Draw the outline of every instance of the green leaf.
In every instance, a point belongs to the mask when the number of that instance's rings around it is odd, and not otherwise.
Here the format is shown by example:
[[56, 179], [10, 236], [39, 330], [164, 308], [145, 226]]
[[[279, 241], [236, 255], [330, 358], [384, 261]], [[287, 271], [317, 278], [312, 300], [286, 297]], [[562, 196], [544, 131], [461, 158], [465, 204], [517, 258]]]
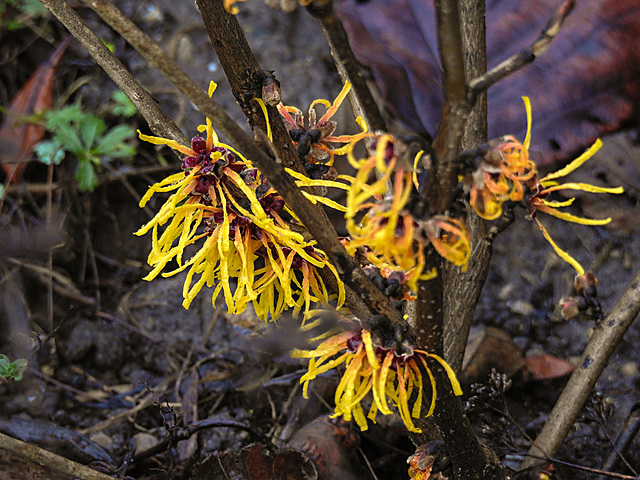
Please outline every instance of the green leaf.
[[87, 117], [80, 125], [80, 137], [86, 149], [89, 150], [93, 147], [95, 141], [106, 129], [106, 123], [101, 119], [92, 115], [87, 115]]
[[43, 163], [49, 165], [53, 164], [58, 166], [64, 158], [66, 153], [62, 145], [59, 141], [53, 139], [40, 142], [35, 148], [34, 150], [39, 160]]
[[40, 17], [48, 14], [48, 10], [44, 6], [39, 0], [24, 0], [22, 5], [18, 8], [31, 17]]
[[78, 185], [78, 189], [82, 191], [93, 191], [99, 183], [98, 178], [93, 165], [90, 160], [79, 160], [76, 170], [76, 180]]
[[115, 101], [116, 105], [112, 107], [112, 113], [115, 115], [120, 115], [126, 117], [131, 117], [137, 113], [137, 109], [133, 103], [129, 99], [121, 90], [117, 90], [113, 92], [111, 98]]
[[98, 142], [97, 147], [94, 152], [96, 154], [116, 158], [128, 156], [135, 154], [135, 148], [125, 144], [124, 141], [133, 137], [135, 132], [131, 126], [127, 125], [120, 125], [113, 128], [102, 137]]
[[0, 377], [11, 380], [20, 381], [27, 366], [28, 362], [26, 359], [18, 359], [13, 362], [11, 362], [7, 356], [3, 354], [0, 354]]
[[86, 150], [76, 130], [70, 125], [64, 126], [60, 125], [55, 132], [54, 139], [62, 145], [64, 149], [73, 153], [77, 156], [82, 156], [85, 154]]
[[86, 115], [79, 104], [73, 104], [56, 110], [51, 110], [46, 113], [47, 123], [47, 128], [49, 131], [56, 132], [60, 128], [67, 126], [74, 122], [79, 123], [83, 122], [86, 117]]

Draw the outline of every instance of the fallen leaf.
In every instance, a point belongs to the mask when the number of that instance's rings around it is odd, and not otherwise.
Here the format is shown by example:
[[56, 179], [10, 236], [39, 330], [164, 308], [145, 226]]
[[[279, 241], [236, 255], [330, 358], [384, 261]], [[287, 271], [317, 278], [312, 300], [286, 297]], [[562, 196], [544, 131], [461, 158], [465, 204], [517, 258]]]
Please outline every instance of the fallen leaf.
[[68, 37], [57, 47], [48, 59], [39, 66], [26, 83], [18, 92], [13, 99], [0, 128], [0, 165], [10, 179], [12, 183], [19, 183], [25, 166], [25, 160], [37, 142], [43, 138], [46, 130], [43, 125], [24, 122], [24, 117], [39, 113], [47, 109], [51, 106], [56, 67], [68, 45], [70, 41]]
[[545, 354], [543, 355], [536, 355], [525, 358], [526, 365], [534, 380], [549, 380], [563, 377], [572, 373], [575, 368], [571, 363], [551, 355]]
[[492, 327], [478, 326], [480, 327], [472, 327], [467, 344], [462, 367], [462, 374], [460, 380], [463, 386], [467, 387], [475, 383], [485, 383], [493, 369], [512, 378], [525, 367], [521, 349], [506, 332]]
[[[544, 165], [567, 158], [594, 141], [596, 137], [619, 129], [626, 123], [638, 118], [640, 101], [640, 50], [637, 46], [640, 39], [640, 9], [636, 0], [592, 0], [578, 3], [548, 50], [533, 63], [512, 75], [489, 90], [489, 138], [511, 133], [524, 140], [526, 121], [521, 96], [530, 96], [533, 108], [532, 154], [539, 164]], [[389, 113], [413, 131], [434, 133], [441, 113], [442, 101], [440, 73], [433, 3], [420, 0], [339, 0], [337, 9], [357, 58], [370, 70], [380, 89], [384, 104]], [[487, 24], [488, 64], [490, 68], [527, 46], [536, 39], [561, 0], [520, 1], [492, 0], [487, 3]]]
[[204, 460], [195, 470], [192, 480], [205, 480], [233, 478], [239, 480], [318, 480], [315, 467], [303, 452], [289, 448], [277, 449], [274, 453], [264, 445], [258, 443], [247, 446], [238, 452], [233, 452], [217, 455], [213, 455]]

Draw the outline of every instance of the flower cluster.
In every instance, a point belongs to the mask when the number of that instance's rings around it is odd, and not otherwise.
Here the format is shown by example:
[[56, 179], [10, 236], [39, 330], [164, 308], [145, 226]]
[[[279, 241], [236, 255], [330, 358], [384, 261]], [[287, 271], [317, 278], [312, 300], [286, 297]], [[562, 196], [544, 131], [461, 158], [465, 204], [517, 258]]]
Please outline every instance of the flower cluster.
[[[462, 220], [449, 218], [441, 215], [424, 220], [416, 219], [409, 209], [411, 197], [419, 190], [415, 172], [400, 165], [393, 138], [389, 135], [381, 135], [377, 140], [375, 154], [357, 161], [351, 151], [346, 152], [348, 159], [357, 171], [355, 177], [349, 179], [351, 185], [347, 194], [346, 226], [350, 236], [346, 249], [352, 254], [360, 249], [369, 262], [382, 270], [405, 272], [408, 286], [415, 292], [418, 280], [432, 279], [436, 272], [425, 272], [424, 250], [429, 241], [443, 257], [457, 265], [465, 268], [471, 251], [470, 236]], [[370, 184], [369, 179], [375, 172], [376, 180]], [[366, 212], [360, 220], [360, 212]]]
[[[432, 401], [426, 416], [431, 415], [434, 409], [437, 392], [435, 380], [429, 365], [429, 359], [433, 359], [445, 369], [456, 395], [463, 394], [453, 371], [441, 357], [419, 349], [406, 340], [394, 336], [386, 338], [354, 324], [354, 329], [336, 332], [312, 350], [294, 350], [292, 356], [298, 358], [309, 358], [308, 370], [301, 379], [303, 386], [303, 396], [307, 399], [309, 382], [321, 374], [344, 364], [345, 369], [335, 393], [335, 409], [333, 417], [342, 416], [347, 422], [353, 418], [363, 431], [368, 428], [367, 418], [375, 422], [377, 412], [386, 415], [393, 413], [390, 406], [394, 405], [407, 428], [414, 432], [420, 432], [412, 420], [421, 416], [422, 399], [425, 388], [423, 374], [426, 373], [430, 386]], [[372, 397], [371, 407], [366, 417], [361, 405], [370, 392]]]
[[[139, 134], [140, 138], [157, 145], [166, 145], [186, 155], [182, 162], [182, 172], [170, 176], [151, 187], [141, 201], [143, 207], [156, 192], [173, 192], [153, 219], [137, 231], [137, 236], [152, 231], [152, 248], [147, 261], [153, 268], [145, 279], [152, 280], [173, 260], [178, 266], [162, 275], [168, 277], [188, 269], [183, 291], [183, 304], [186, 309], [204, 285], [214, 287], [212, 301], [222, 292], [230, 313], [240, 313], [252, 302], [259, 319], [277, 318], [285, 309], [294, 308], [294, 314], [301, 310], [307, 311], [314, 302], [327, 304], [332, 297], [320, 275], [320, 270], [327, 269], [335, 276], [339, 290], [337, 306], [344, 304], [344, 288], [334, 268], [327, 260], [325, 254], [292, 228], [295, 221], [284, 202], [248, 160], [230, 146], [219, 142], [209, 119], [199, 130], [206, 131], [206, 138], [199, 136], [193, 137], [191, 147], [185, 147], [172, 140]], [[188, 261], [183, 260], [184, 250], [198, 243], [199, 248]], [[209, 94], [216, 89], [213, 83]], [[159, 228], [168, 223], [161, 233]]]
[[604, 225], [610, 222], [612, 218], [600, 219], [591, 219], [580, 217], [561, 211], [560, 208], [570, 206], [576, 198], [563, 201], [555, 201], [546, 199], [554, 192], [571, 190], [595, 193], [606, 193], [619, 194], [624, 192], [622, 187], [609, 188], [580, 183], [570, 183], [559, 184], [556, 179], [564, 177], [580, 167], [598, 151], [602, 144], [599, 139], [581, 155], [564, 168], [539, 179], [535, 164], [529, 158], [529, 150], [531, 135], [531, 106], [528, 98], [523, 97], [527, 119], [527, 132], [524, 142], [520, 143], [512, 136], [502, 137], [489, 142], [487, 151], [472, 176], [470, 191], [470, 203], [478, 215], [488, 220], [497, 219], [502, 213], [505, 201], [520, 201], [524, 199], [531, 218], [536, 221], [545, 238], [560, 257], [575, 268], [579, 275], [585, 274], [583, 267], [572, 257], [555, 243], [537, 217], [539, 211], [570, 222], [586, 225]]
[[572, 257], [555, 243], [538, 218], [537, 213], [541, 212], [569, 222], [585, 225], [605, 225], [611, 222], [611, 218], [601, 219], [592, 219], [576, 216], [558, 209], [571, 205], [576, 198], [570, 198], [564, 201], [546, 200], [554, 192], [571, 190], [578, 191], [584, 191], [592, 193], [603, 193], [620, 194], [624, 192], [623, 187], [600, 187], [588, 184], [571, 182], [560, 184], [554, 180], [566, 176], [578, 168], [588, 160], [600, 149], [602, 142], [598, 139], [590, 148], [564, 168], [548, 175], [537, 181], [531, 193], [526, 199], [530, 217], [536, 221], [545, 238], [561, 258], [574, 267], [579, 275], [585, 275], [585, 269]]
[[473, 175], [470, 196], [470, 204], [479, 216], [487, 220], [494, 220], [502, 214], [502, 205], [507, 201], [519, 201], [524, 198], [525, 186], [535, 183], [536, 171], [535, 163], [529, 159], [531, 112], [529, 99], [525, 97], [528, 127], [526, 137], [523, 143], [518, 142], [514, 137], [510, 135], [491, 140], [488, 145], [488, 150]]

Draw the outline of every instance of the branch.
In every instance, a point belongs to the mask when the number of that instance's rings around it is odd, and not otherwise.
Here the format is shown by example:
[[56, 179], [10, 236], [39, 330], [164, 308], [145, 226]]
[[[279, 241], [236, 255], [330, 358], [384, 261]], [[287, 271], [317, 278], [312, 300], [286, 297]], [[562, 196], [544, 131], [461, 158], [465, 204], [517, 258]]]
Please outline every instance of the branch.
[[318, 20], [330, 49], [334, 63], [343, 82], [347, 80], [353, 85], [349, 95], [350, 103], [355, 114], [362, 117], [372, 131], [388, 131], [388, 127], [381, 114], [364, 77], [359, 64], [349, 44], [348, 38], [342, 24], [336, 15], [333, 6], [333, 0], [325, 0], [321, 1], [315, 0], [307, 7], [307, 11]]
[[49, 452], [38, 447], [13, 438], [0, 433], [0, 451], [5, 451], [17, 455], [17, 456], [58, 473], [82, 480], [113, 480], [113, 477], [104, 474], [85, 466], [58, 455]]
[[258, 155], [248, 152], [252, 161], [289, 205], [317, 242], [319, 248], [323, 250], [347, 287], [351, 290], [348, 294], [348, 306], [356, 313], [366, 318], [375, 315], [383, 315], [396, 325], [405, 325], [401, 315], [375, 286], [341, 244], [334, 228], [321, 206], [312, 204], [296, 185], [294, 179], [285, 172], [285, 165], [303, 169], [281, 117], [275, 108], [267, 107], [274, 142], [267, 140], [264, 115], [253, 100], [254, 96], [259, 95], [260, 80], [263, 74], [253, 54], [235, 17], [225, 11], [222, 0], [197, 0], [206, 28], [230, 83], [235, 96], [253, 128], [254, 134], [259, 144], [272, 148], [273, 159], [262, 153]]
[[89, 28], [73, 9], [62, 0], [41, 0], [41, 2], [69, 31], [87, 50], [94, 59], [117, 85], [127, 96], [146, 120], [154, 134], [175, 140], [183, 144], [187, 144], [187, 139], [174, 122], [165, 113], [159, 106], [156, 100], [148, 93], [105, 45]]
[[[206, 29], [230, 84], [235, 98], [248, 120], [252, 128], [257, 127], [264, 132], [268, 131], [264, 114], [259, 105], [254, 99], [262, 97], [262, 88], [265, 77], [265, 71], [261, 69], [253, 53], [235, 16], [226, 11], [221, 0], [196, 0], [196, 4], [200, 10]], [[305, 173], [302, 163], [299, 159], [283, 121], [277, 109], [271, 105], [267, 105], [267, 114], [275, 146], [278, 156], [285, 166], [293, 169], [301, 173]]]
[[[565, 438], [606, 365], [614, 350], [634, 319], [640, 311], [640, 270], [638, 270], [627, 288], [614, 307], [612, 311], [595, 329], [583, 353], [579, 367], [573, 373], [545, 423], [528, 454], [532, 455], [546, 454], [550, 456], [554, 455]], [[534, 462], [533, 458], [528, 458], [521, 465], [521, 469], [529, 468]]]
[[[477, 49], [484, 49], [483, 8], [469, 8], [469, 3], [465, 4], [466, 25], [471, 36], [463, 46], [462, 21], [457, 0], [435, 0], [439, 49], [443, 72], [443, 95], [445, 103], [441, 120], [433, 145], [435, 153], [429, 175], [425, 195], [431, 212], [446, 212], [452, 202], [457, 179], [457, 160], [472, 104], [466, 101], [465, 53], [474, 58], [474, 68], [483, 69], [484, 54], [477, 54]], [[494, 454], [482, 448], [468, 420], [464, 414], [460, 400], [454, 396], [450, 390], [439, 382], [438, 406], [434, 412], [435, 422], [453, 466], [453, 479], [481, 479], [501, 480], [506, 478], [506, 472]], [[437, 268], [438, 276], [431, 281], [419, 283], [415, 322], [422, 344], [428, 351], [442, 355], [444, 350], [443, 339], [445, 312], [445, 290], [443, 260], [431, 247], [427, 250], [426, 269]], [[481, 127], [473, 136], [467, 136], [467, 140], [474, 141], [486, 131]], [[470, 302], [473, 311], [473, 298], [461, 298], [464, 303]], [[478, 116], [486, 118], [482, 106]]]
[[472, 80], [469, 85], [468, 101], [472, 104], [477, 95], [511, 74], [531, 63], [548, 49], [551, 43], [560, 30], [565, 20], [575, 6], [575, 0], [566, 0], [557, 10], [537, 39], [530, 45], [501, 63], [484, 74], [477, 77]]
[[[493, 236], [489, 230], [489, 223], [478, 216], [467, 205], [467, 225], [472, 235], [472, 251], [466, 273], [451, 263], [446, 262], [443, 269], [444, 317], [443, 347], [446, 360], [457, 373], [461, 372], [461, 367], [470, 327], [476, 306], [488, 273]], [[461, 4], [461, 30], [464, 50], [465, 70], [468, 78], [473, 78], [486, 72], [486, 45], [485, 0], [467, 0]], [[469, 113], [461, 141], [461, 150], [473, 149], [487, 141], [487, 97], [485, 91], [476, 98]]]
[[211, 120], [216, 129], [223, 133], [232, 144], [241, 151], [247, 151], [255, 145], [253, 140], [216, 101], [209, 97], [205, 91], [161, 49], [159, 45], [143, 32], [132, 22], [109, 0], [81, 0], [88, 5], [107, 23], [129, 43], [137, 52], [141, 54], [150, 65], [157, 69], [193, 103], [200, 112]]

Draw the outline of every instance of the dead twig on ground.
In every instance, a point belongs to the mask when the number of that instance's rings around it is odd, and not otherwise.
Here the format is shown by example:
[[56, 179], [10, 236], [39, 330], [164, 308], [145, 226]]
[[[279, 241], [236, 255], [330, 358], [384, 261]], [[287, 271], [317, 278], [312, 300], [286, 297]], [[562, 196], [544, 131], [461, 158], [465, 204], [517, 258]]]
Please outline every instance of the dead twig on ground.
[[[596, 327], [584, 351], [579, 365], [573, 373], [529, 452], [532, 456], [543, 454], [551, 456], [555, 454], [565, 438], [620, 340], [640, 311], [640, 269], [634, 277], [608, 316]], [[521, 464], [521, 469], [525, 469], [533, 465], [535, 458], [529, 457]]]
[[104, 474], [85, 466], [35, 446], [0, 433], [0, 449], [9, 452], [38, 465], [46, 467], [54, 472], [69, 476], [81, 480], [113, 480], [113, 477]]

